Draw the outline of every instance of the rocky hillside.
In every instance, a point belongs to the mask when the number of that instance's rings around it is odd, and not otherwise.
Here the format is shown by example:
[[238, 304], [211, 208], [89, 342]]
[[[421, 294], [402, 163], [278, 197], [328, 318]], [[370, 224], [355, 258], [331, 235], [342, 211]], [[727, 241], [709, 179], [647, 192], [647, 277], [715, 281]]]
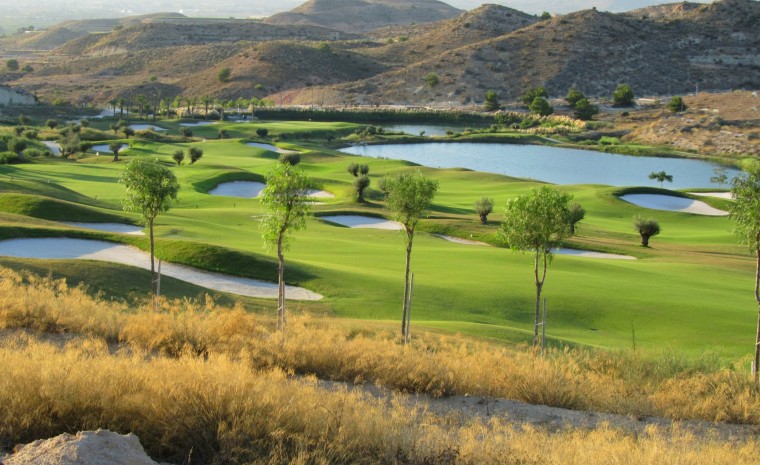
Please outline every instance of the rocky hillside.
[[438, 0], [310, 0], [302, 5], [288, 12], [276, 14], [264, 20], [267, 24], [288, 25], [313, 25], [353, 33], [370, 31], [382, 27], [409, 24], [429, 23], [451, 18], [459, 15], [462, 11]]
[[[34, 72], [5, 74], [8, 84], [76, 101], [82, 98], [97, 101], [130, 94], [147, 86], [182, 95], [207, 94], [217, 98], [268, 97], [282, 103], [369, 104], [479, 105], [486, 90], [496, 90], [502, 102], [513, 102], [527, 87], [544, 85], [553, 97], [563, 97], [572, 85], [599, 99], [608, 98], [619, 83], [628, 82], [638, 96], [683, 94], [689, 92], [760, 88], [760, 2], [749, 0], [724, 0], [711, 4], [673, 4], [616, 14], [587, 10], [545, 20], [502, 6], [489, 5], [431, 24], [392, 26], [395, 16], [374, 14], [370, 20], [352, 19], [352, 7], [341, 0], [314, 0], [297, 9], [297, 14], [324, 15], [367, 27], [385, 25], [367, 34], [352, 34], [314, 25], [278, 25], [248, 20], [219, 20], [160, 17], [124, 23], [109, 33], [82, 35], [49, 52], [24, 57], [21, 50], [4, 47], [23, 64], [30, 63]], [[412, 3], [429, 14], [439, 2], [365, 1], [365, 8], [409, 8]], [[219, 69], [230, 68], [232, 78], [224, 82], [216, 79]], [[333, 13], [342, 4], [341, 15]], [[65, 35], [59, 27], [57, 37]]]

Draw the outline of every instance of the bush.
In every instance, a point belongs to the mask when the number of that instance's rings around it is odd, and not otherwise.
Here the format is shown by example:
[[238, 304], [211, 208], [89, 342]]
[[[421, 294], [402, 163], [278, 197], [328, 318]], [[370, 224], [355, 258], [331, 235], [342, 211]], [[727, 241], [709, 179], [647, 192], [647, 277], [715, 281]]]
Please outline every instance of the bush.
[[684, 102], [683, 98], [680, 96], [673, 96], [670, 101], [668, 105], [669, 110], [674, 113], [677, 113], [685, 111], [687, 107]]
[[221, 69], [220, 69], [218, 73], [217, 74], [217, 79], [221, 82], [227, 82], [229, 81], [231, 76], [231, 72], [230, 68], [226, 67]]
[[530, 105], [531, 112], [537, 114], [541, 116], [547, 116], [553, 113], [554, 109], [544, 97], [536, 97]]
[[660, 234], [660, 224], [653, 218], [646, 218], [639, 215], [634, 216], [634, 227], [641, 237], [642, 242], [642, 246], [647, 247], [649, 246], [649, 239], [654, 236]]
[[172, 156], [172, 159], [176, 162], [178, 166], [181, 165], [181, 164], [185, 157], [184, 152], [183, 150], [179, 149], [174, 152]]
[[203, 157], [203, 150], [196, 147], [192, 147], [189, 149], [190, 163], [193, 164]]
[[619, 84], [614, 92], [612, 97], [614, 106], [622, 107], [629, 106], [633, 105], [634, 96], [634, 92], [628, 84]]
[[181, 127], [179, 130], [183, 137], [189, 138], [193, 136], [193, 133], [191, 129], [187, 127]]
[[487, 111], [494, 111], [499, 109], [500, 105], [497, 94], [494, 90], [490, 90], [485, 93], [485, 97], [484, 108]]
[[575, 108], [574, 115], [575, 118], [586, 121], [591, 119], [600, 112], [598, 106], [594, 105], [586, 98], [582, 98], [575, 103], [574, 108]]
[[575, 108], [577, 103], [582, 99], [586, 99], [585, 95], [574, 87], [571, 87], [568, 92], [567, 96], [565, 98], [568, 103], [570, 107]]
[[268, 134], [268, 129], [264, 128], [257, 128], [256, 131], [257, 136], [263, 139], [267, 138]]
[[537, 97], [548, 98], [548, 93], [542, 85], [538, 87], [534, 87], [527, 90], [520, 96], [520, 100], [526, 105], [531, 105]]
[[14, 153], [19, 154], [25, 150], [28, 146], [26, 139], [16, 138], [11, 138], [7, 143], [7, 150]]
[[301, 161], [301, 155], [298, 153], [282, 153], [279, 158], [279, 162], [283, 164], [289, 164], [292, 166], [298, 165]]
[[365, 190], [369, 187], [370, 183], [370, 179], [367, 175], [358, 176], [354, 181], [353, 185], [356, 198], [357, 202], [364, 202], [364, 194]]
[[51, 152], [46, 150], [43, 150], [35, 148], [28, 148], [23, 152], [24, 156], [24, 157], [31, 158], [39, 158], [49, 156], [51, 156]]
[[440, 82], [440, 80], [437, 74], [433, 72], [429, 72], [431, 73], [426, 74], [424, 78], [424, 79], [429, 87], [433, 87], [437, 86]]
[[20, 162], [20, 158], [18, 154], [13, 152], [7, 151], [5, 152], [0, 152], [0, 164], [11, 164]]

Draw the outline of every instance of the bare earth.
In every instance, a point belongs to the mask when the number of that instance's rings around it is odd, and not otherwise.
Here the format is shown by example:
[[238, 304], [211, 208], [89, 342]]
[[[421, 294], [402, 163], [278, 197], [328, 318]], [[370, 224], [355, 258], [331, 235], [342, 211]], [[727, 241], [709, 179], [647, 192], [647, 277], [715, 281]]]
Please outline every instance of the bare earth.
[[[27, 258], [54, 259], [86, 259], [113, 262], [150, 270], [150, 259], [148, 254], [134, 247], [102, 241], [64, 238], [41, 238], [39, 239], [15, 239], [0, 241], [0, 255]], [[278, 284], [204, 271], [185, 266], [171, 263], [161, 263], [161, 274], [214, 290], [258, 298], [278, 298]], [[291, 300], [322, 300], [321, 295], [300, 287], [286, 286], [286, 297]]]

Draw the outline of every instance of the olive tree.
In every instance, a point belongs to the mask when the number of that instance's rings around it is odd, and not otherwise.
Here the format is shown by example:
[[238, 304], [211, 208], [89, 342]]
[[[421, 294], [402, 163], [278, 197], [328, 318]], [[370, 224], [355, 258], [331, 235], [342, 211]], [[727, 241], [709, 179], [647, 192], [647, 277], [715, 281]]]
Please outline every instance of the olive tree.
[[570, 236], [575, 235], [576, 231], [576, 224], [584, 219], [586, 213], [584, 208], [577, 202], [573, 202], [568, 208], [568, 224], [570, 231]]
[[122, 144], [119, 142], [113, 142], [109, 144], [109, 148], [112, 153], [114, 154], [112, 162], [118, 162], [119, 160], [119, 152], [120, 152], [122, 148]]
[[482, 197], [481, 199], [475, 202], [474, 207], [475, 212], [479, 215], [480, 220], [483, 225], [487, 224], [487, 218], [489, 214], [493, 211], [493, 200], [486, 197]]
[[172, 159], [176, 162], [178, 166], [181, 165], [181, 164], [185, 157], [184, 151], [180, 149], [176, 150], [175, 150], [172, 156]]
[[534, 260], [534, 277], [536, 289], [535, 314], [535, 321], [533, 343], [534, 348], [538, 345], [538, 327], [540, 315], [540, 300], [547, 272], [547, 268], [553, 257], [553, 249], [558, 248], [569, 234], [568, 219], [569, 204], [573, 196], [546, 186], [539, 189], [532, 189], [529, 193], [511, 200], [507, 203], [504, 220], [498, 231], [498, 235], [512, 250], [532, 253]]
[[639, 215], [634, 216], [634, 227], [641, 237], [642, 242], [642, 246], [647, 247], [649, 246], [649, 239], [654, 236], [658, 235], [661, 232], [659, 223], [653, 218], [646, 218]]
[[190, 164], [193, 164], [202, 158], [203, 154], [203, 150], [199, 148], [195, 147], [191, 147], [188, 152], [189, 152]]
[[126, 188], [126, 196], [122, 202], [124, 211], [138, 212], [149, 229], [151, 271], [152, 281], [152, 297], [156, 296], [158, 282], [155, 267], [154, 240], [154, 221], [159, 214], [170, 210], [171, 200], [176, 200], [180, 187], [176, 177], [169, 169], [158, 163], [136, 158], [127, 165], [119, 180]]
[[758, 306], [758, 323], [755, 342], [753, 372], [754, 382], [759, 382], [758, 370], [760, 363], [760, 163], [754, 162], [745, 168], [745, 174], [733, 178], [731, 191], [735, 200], [731, 206], [729, 218], [734, 222], [734, 230], [741, 242], [749, 246], [755, 258], [756, 264], [756, 269], [754, 287], [754, 296]]
[[354, 190], [356, 199], [359, 202], [364, 202], [364, 195], [365, 191], [369, 186], [371, 182], [370, 177], [366, 175], [362, 175], [354, 179], [353, 186]]
[[263, 240], [267, 248], [276, 250], [278, 261], [278, 297], [277, 326], [278, 330], [284, 330], [286, 325], [286, 316], [284, 270], [284, 252], [288, 249], [290, 234], [306, 227], [306, 218], [311, 214], [308, 191], [311, 186], [311, 181], [303, 172], [299, 166], [286, 163], [277, 163], [274, 169], [267, 175], [266, 185], [260, 197], [261, 204], [265, 213], [260, 225]]
[[392, 218], [403, 225], [405, 233], [404, 237], [406, 246], [405, 279], [404, 295], [402, 317], [402, 337], [407, 341], [409, 330], [408, 313], [410, 286], [410, 270], [412, 249], [414, 236], [418, 222], [426, 213], [438, 189], [438, 182], [424, 176], [420, 171], [413, 173], [406, 173], [393, 177], [386, 177], [383, 183], [383, 189], [386, 193], [386, 207], [390, 210]]

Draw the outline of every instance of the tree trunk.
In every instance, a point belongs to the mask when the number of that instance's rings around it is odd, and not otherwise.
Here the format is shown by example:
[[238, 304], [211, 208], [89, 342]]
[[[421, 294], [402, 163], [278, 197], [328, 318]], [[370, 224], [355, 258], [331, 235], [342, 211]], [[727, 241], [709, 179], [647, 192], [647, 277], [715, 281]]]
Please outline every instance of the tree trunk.
[[534, 329], [533, 346], [534, 348], [538, 347], [539, 338], [538, 326], [541, 318], [540, 311], [540, 301], [542, 289], [546, 275], [547, 269], [547, 259], [546, 252], [543, 253], [543, 269], [541, 277], [539, 279], [539, 252], [537, 249], [536, 252], [534, 262], [534, 273], [536, 288], [535, 316], [534, 325]]
[[487, 215], [486, 215], [480, 214], [481, 224], [486, 225], [487, 223]]
[[285, 293], [284, 276], [284, 257], [282, 251], [282, 245], [283, 237], [280, 235], [277, 248], [278, 262], [278, 300], [277, 327], [278, 331], [284, 331], [286, 324]]
[[412, 250], [413, 232], [410, 235], [407, 231], [408, 239], [406, 250], [405, 277], [405, 285], [403, 297], [404, 299], [403, 303], [402, 324], [402, 338], [405, 338], [407, 333], [407, 316], [408, 306], [409, 286], [410, 264], [411, 254]]
[[648, 247], [648, 244], [650, 236], [645, 234], [641, 234], [642, 242], [642, 246], [647, 247]]
[[157, 293], [157, 282], [155, 268], [154, 241], [154, 221], [152, 218], [148, 220], [149, 231], [150, 247], [151, 280], [151, 293], [152, 299], [155, 304], [155, 300]]
[[760, 361], [760, 236], [756, 240], [757, 245], [755, 250], [756, 260], [755, 293], [756, 302], [758, 303], [758, 322], [755, 345], [754, 358], [753, 375], [755, 383], [760, 382], [760, 373], [759, 369]]

